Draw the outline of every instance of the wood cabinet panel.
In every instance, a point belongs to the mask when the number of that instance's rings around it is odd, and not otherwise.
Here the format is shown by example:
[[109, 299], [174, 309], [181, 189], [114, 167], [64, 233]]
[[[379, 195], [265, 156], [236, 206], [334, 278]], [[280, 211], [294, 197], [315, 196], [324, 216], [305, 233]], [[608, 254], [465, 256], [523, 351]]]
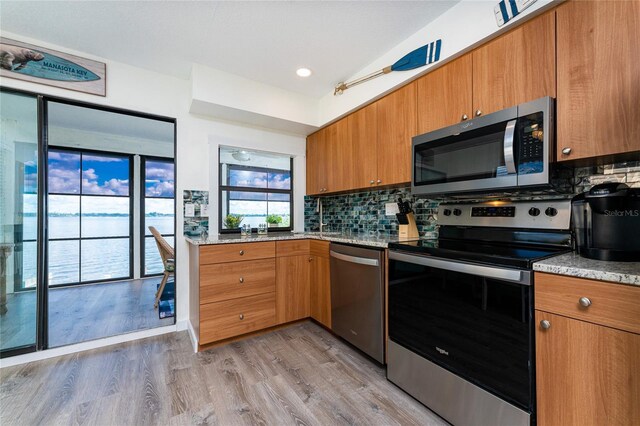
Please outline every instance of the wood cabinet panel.
[[[585, 279], [535, 272], [535, 309], [542, 310], [631, 332], [640, 333], [640, 288], [636, 287], [595, 281]], [[587, 307], [580, 306], [579, 300], [583, 297], [589, 298], [591, 305]]]
[[[631, 425], [637, 424], [640, 415], [640, 335], [634, 334], [560, 316], [537, 310], [535, 314], [537, 327], [536, 336], [537, 422], [540, 426]], [[539, 326], [541, 320], [549, 321], [550, 326], [547, 330]]]
[[328, 137], [330, 153], [329, 162], [326, 170], [328, 182], [326, 192], [336, 192], [348, 190], [353, 188], [353, 165], [350, 141], [348, 119], [345, 118], [329, 126], [330, 132], [327, 134], [332, 136]]
[[330, 243], [329, 241], [315, 240], [310, 240], [310, 253], [312, 256], [329, 257]]
[[513, 30], [483, 45], [472, 52], [473, 62], [473, 111], [481, 111], [483, 115], [546, 96], [556, 97], [556, 72], [555, 59], [556, 53], [555, 24], [555, 12], [551, 11], [533, 19], [517, 27]]
[[275, 257], [275, 242], [255, 242], [231, 244], [208, 245], [200, 247], [200, 265], [252, 260]]
[[276, 251], [277, 257], [288, 256], [304, 255], [308, 255], [310, 250], [310, 240], [306, 239], [300, 239], [302, 240], [280, 241], [276, 241]]
[[[557, 160], [569, 160], [636, 151], [640, 150], [640, 32], [640, 1], [569, 1], [557, 8], [558, 89], [557, 104]], [[563, 148], [571, 148], [569, 156], [562, 153]]]
[[421, 134], [461, 122], [464, 114], [471, 119], [473, 110], [472, 87], [472, 54], [467, 54], [427, 74], [416, 81], [417, 87], [417, 134]]
[[204, 304], [200, 305], [200, 334], [199, 344], [201, 345], [232, 337], [270, 327], [276, 325], [276, 309], [275, 292], [263, 294], [213, 303]]
[[311, 255], [310, 280], [311, 284], [310, 295], [310, 316], [328, 328], [331, 328], [331, 299], [330, 276], [330, 260], [328, 256]]
[[387, 185], [409, 182], [411, 181], [411, 138], [417, 134], [416, 121], [416, 86], [415, 82], [397, 90], [376, 102], [377, 106], [377, 127], [378, 131], [377, 156], [377, 166], [379, 185]]
[[318, 181], [318, 177], [320, 172], [319, 170], [322, 166], [322, 160], [320, 156], [321, 141], [320, 143], [319, 140], [322, 136], [323, 129], [308, 136], [306, 143], [306, 193], [309, 195], [319, 194], [321, 186]]
[[280, 257], [276, 259], [276, 300], [277, 322], [279, 324], [309, 317], [310, 313], [310, 255], [304, 255]]
[[351, 147], [351, 173], [352, 177], [351, 181], [353, 189], [375, 186], [378, 178], [377, 171], [377, 158], [378, 154], [377, 149], [378, 138], [377, 129], [377, 104], [374, 103], [348, 116], [349, 138], [349, 143]]
[[275, 292], [276, 266], [275, 258], [243, 262], [235, 262], [216, 264], [202, 265], [199, 272], [200, 280], [200, 303], [204, 304], [270, 292]]

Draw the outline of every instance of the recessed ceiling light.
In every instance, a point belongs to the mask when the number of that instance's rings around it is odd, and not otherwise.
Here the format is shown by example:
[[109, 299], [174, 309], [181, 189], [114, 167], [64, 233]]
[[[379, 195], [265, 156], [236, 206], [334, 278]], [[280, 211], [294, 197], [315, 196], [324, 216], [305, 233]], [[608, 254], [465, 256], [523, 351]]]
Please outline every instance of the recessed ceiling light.
[[296, 72], [297, 75], [301, 77], [309, 77], [311, 74], [312, 73], [310, 69], [306, 68], [299, 68]]

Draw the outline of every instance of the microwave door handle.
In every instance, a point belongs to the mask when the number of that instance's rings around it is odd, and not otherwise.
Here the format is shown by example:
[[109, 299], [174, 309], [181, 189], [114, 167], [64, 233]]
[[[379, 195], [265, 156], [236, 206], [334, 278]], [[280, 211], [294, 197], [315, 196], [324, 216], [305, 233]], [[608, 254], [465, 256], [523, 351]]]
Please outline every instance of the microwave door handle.
[[516, 170], [514, 150], [514, 140], [516, 124], [517, 120], [514, 119], [508, 122], [505, 130], [503, 146], [505, 163], [508, 174], [515, 174]]

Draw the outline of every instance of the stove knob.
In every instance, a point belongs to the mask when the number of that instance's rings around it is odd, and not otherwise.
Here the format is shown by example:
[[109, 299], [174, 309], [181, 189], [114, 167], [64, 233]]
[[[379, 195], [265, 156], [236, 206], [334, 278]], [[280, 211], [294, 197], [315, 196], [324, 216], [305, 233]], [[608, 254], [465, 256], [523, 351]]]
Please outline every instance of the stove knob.
[[541, 210], [535, 207], [531, 207], [528, 212], [530, 216], [534, 216], [534, 217], [539, 215]]
[[550, 207], [549, 207], [545, 210], [545, 214], [550, 217], [556, 216], [558, 212], [556, 208]]
[[443, 213], [446, 216], [450, 216], [451, 214], [451, 210], [449, 209], [445, 209], [444, 208]]
[[454, 209], [453, 212], [454, 215], [457, 216], [461, 216], [462, 212], [460, 209]]

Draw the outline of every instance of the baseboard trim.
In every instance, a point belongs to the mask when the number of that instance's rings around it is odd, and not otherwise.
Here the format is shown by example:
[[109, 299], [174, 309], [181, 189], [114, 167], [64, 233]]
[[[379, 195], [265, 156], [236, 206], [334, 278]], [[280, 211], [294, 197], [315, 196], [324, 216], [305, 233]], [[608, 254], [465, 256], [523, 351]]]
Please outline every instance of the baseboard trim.
[[184, 329], [185, 325], [181, 325], [186, 321], [182, 321], [175, 325], [166, 326], [145, 330], [109, 337], [51, 349], [0, 359], [0, 368], [8, 367], [61, 356], [122, 343], [146, 338], [175, 332]]
[[186, 321], [187, 325], [187, 329], [188, 329], [191, 342], [192, 343], [194, 352], [197, 353], [198, 351], [199, 346], [198, 344], [198, 340], [192, 325], [190, 321]]

